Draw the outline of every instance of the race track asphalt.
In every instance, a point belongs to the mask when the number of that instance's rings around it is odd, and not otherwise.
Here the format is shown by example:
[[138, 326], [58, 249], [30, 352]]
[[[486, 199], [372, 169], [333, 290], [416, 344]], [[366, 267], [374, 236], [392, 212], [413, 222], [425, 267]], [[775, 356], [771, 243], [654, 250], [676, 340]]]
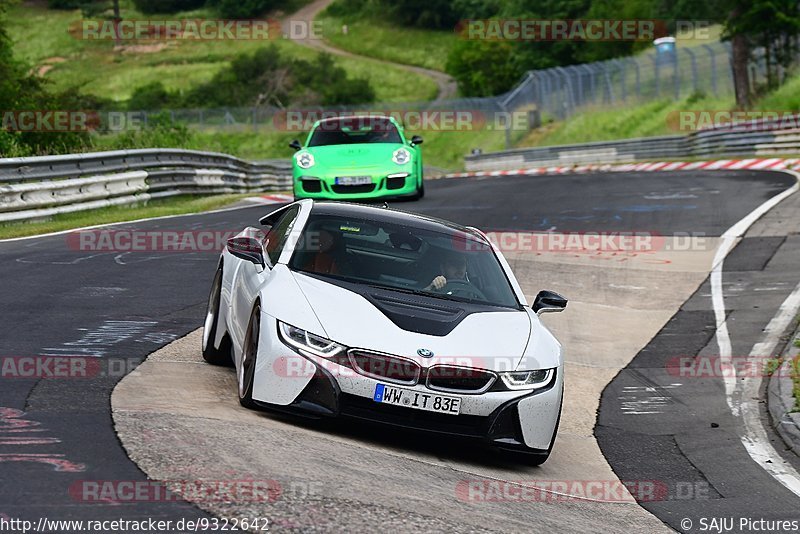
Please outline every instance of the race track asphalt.
[[[0, 481], [0, 517], [80, 519], [150, 518], [165, 519], [207, 517], [206, 513], [186, 502], [140, 501], [114, 506], [85, 502], [69, 491], [81, 480], [145, 480], [145, 474], [128, 458], [115, 433], [110, 412], [110, 393], [124, 374], [158, 348], [196, 329], [202, 323], [207, 295], [217, 256], [212, 252], [112, 252], [84, 250], [65, 234], [0, 243], [1, 299], [3, 304], [2, 359], [32, 356], [92, 356], [102, 362], [97, 376], [81, 379], [29, 379], [4, 375], [0, 380]], [[429, 182], [427, 198], [415, 203], [398, 203], [392, 207], [441, 217], [487, 230], [582, 232], [648, 232], [663, 235], [690, 233], [717, 236], [770, 197], [788, 188], [795, 180], [786, 174], [744, 171], [602, 174], [441, 180]], [[605, 392], [597, 432], [601, 447], [620, 478], [696, 480], [710, 483], [710, 493], [717, 502], [729, 501], [714, 512], [778, 516], [798, 500], [757, 468], [735, 442], [736, 428], [730, 428], [719, 388], [688, 387], [674, 402], [683, 409], [665, 413], [655, 421], [621, 415], [617, 391], [641, 367], [649, 367], [645, 354], [654, 351], [652, 343]], [[115, 225], [116, 230], [233, 232], [252, 224], [269, 208], [258, 206], [237, 210]], [[700, 350], [709, 342], [707, 305], [694, 302], [708, 296], [702, 286], [653, 344], [669, 333], [687, 343], [658, 346], [660, 357]], [[794, 285], [789, 284], [769, 293], [758, 312], [747, 312], [748, 332], [738, 343], [748, 347]], [[749, 256], [764, 259], [755, 269], [777, 254], [790, 254], [785, 239], [770, 246], [745, 240], [740, 247], [752, 247]], [[667, 502], [644, 505], [668, 524], [685, 503]], [[666, 429], [685, 424], [694, 421], [677, 439]], [[692, 513], [698, 515], [709, 502], [694, 499]], [[710, 437], [710, 422], [717, 422], [723, 430]], [[726, 493], [736, 487], [744, 488], [728, 501]], [[666, 430], [659, 433], [644, 430], [657, 424]], [[703, 447], [713, 438], [715, 449]]]

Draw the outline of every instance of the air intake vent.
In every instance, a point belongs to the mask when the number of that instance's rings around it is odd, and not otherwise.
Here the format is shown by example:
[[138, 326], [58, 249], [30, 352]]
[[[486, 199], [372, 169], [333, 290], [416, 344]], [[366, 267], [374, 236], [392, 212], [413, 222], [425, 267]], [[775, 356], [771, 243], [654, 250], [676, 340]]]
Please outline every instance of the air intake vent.
[[468, 394], [475, 394], [482, 393], [490, 388], [494, 383], [497, 378], [496, 374], [490, 371], [461, 367], [441, 365], [436, 365], [427, 370], [427, 375], [426, 384], [429, 389], [440, 391]]
[[399, 357], [356, 349], [352, 349], [348, 353], [352, 367], [363, 375], [393, 383], [408, 385], [415, 385], [419, 380], [422, 368], [414, 361]]

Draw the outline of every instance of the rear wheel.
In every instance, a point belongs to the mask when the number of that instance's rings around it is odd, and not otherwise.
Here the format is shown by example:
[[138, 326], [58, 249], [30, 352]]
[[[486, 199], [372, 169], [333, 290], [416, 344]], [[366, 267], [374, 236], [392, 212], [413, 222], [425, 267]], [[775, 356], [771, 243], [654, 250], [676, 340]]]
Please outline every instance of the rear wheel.
[[238, 392], [240, 404], [244, 407], [249, 408], [255, 408], [256, 406], [252, 398], [256, 362], [259, 342], [260, 328], [260, 304], [257, 303], [253, 309], [246, 333], [242, 354], [242, 360], [239, 368], [238, 379]]
[[219, 313], [221, 298], [222, 274], [224, 273], [221, 266], [217, 271], [215, 275], [208, 301], [206, 318], [204, 324], [202, 343], [202, 354], [205, 361], [214, 365], [230, 366], [232, 364], [231, 353], [231, 344], [230, 339], [226, 334], [221, 341], [218, 349], [214, 345], [219, 326]]

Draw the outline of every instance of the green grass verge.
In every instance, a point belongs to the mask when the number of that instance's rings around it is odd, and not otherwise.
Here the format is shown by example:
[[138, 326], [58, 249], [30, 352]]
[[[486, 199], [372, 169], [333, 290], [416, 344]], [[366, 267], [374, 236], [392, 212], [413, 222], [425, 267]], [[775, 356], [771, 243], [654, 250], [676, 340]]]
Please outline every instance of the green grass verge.
[[[81, 20], [81, 11], [50, 10], [38, 4], [27, 3], [14, 6], [9, 12], [7, 28], [17, 57], [31, 64], [57, 91], [77, 87], [81, 92], [123, 102], [129, 98], [135, 89], [159, 80], [170, 90], [182, 91], [208, 81], [238, 54], [249, 53], [274, 43], [288, 56], [311, 60], [320, 53], [288, 40], [264, 41], [235, 40], [219, 41], [185, 41], [140, 43], [115, 52], [113, 42], [80, 40], [69, 33], [69, 29]], [[401, 68], [385, 65], [358, 58], [336, 57], [335, 61], [354, 77], [368, 78], [375, 89], [377, 102], [429, 100], [437, 95], [437, 85], [430, 78], [405, 71]], [[214, 18], [208, 9], [169, 15], [177, 19]], [[123, 16], [131, 19], [146, 18], [123, 3]]]
[[533, 131], [521, 142], [520, 146], [554, 145], [567, 144], [686, 133], [674, 129], [669, 119], [672, 112], [691, 110], [722, 110], [731, 109], [734, 104], [733, 98], [718, 98], [695, 95], [676, 101], [667, 99], [616, 107], [588, 108], [564, 121], [551, 123]]
[[[384, 21], [371, 18], [362, 18], [350, 20], [324, 15], [316, 20], [322, 23], [322, 35], [329, 44], [352, 53], [397, 63], [422, 67], [440, 71], [444, 71], [448, 55], [457, 38], [454, 31], [438, 31], [399, 27]], [[345, 24], [349, 27], [347, 35], [342, 32]]]
[[[291, 158], [295, 151], [287, 145], [294, 139], [305, 140], [307, 132], [284, 132], [264, 127], [254, 130], [250, 127], [243, 126], [234, 128], [209, 128], [202, 130], [192, 130], [189, 141], [178, 148], [226, 153], [246, 160], [285, 159]], [[423, 137], [424, 143], [422, 147], [424, 164], [449, 170], [459, 170], [463, 168], [463, 157], [475, 148], [480, 148], [486, 153], [505, 149], [505, 136], [503, 131], [482, 129], [474, 131], [406, 131], [407, 136], [418, 134]], [[119, 138], [112, 136], [94, 136], [92, 151], [108, 150], [150, 148], [164, 148], [164, 144], [155, 139], [155, 145], [143, 144], [120, 146]], [[516, 137], [512, 137], [512, 143], [523, 133], [516, 133]]]
[[49, 219], [44, 221], [9, 223], [0, 225], [0, 239], [29, 236], [90, 226], [135, 220], [146, 218], [204, 212], [225, 207], [241, 199], [255, 194], [242, 194], [206, 196], [180, 196], [171, 198], [151, 200], [138, 205], [109, 207], [67, 214], [56, 215]]

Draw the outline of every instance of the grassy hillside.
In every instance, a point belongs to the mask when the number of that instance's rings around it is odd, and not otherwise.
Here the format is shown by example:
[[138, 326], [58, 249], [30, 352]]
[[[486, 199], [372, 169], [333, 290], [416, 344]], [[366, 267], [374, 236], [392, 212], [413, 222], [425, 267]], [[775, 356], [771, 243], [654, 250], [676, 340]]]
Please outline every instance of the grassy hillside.
[[[436, 31], [401, 27], [393, 25], [384, 20], [366, 17], [366, 18], [347, 19], [323, 13], [319, 20], [322, 24], [324, 39], [334, 46], [361, 55], [403, 64], [418, 66], [444, 72], [448, 54], [457, 38], [454, 31]], [[347, 25], [347, 35], [343, 33], [343, 25]]]
[[667, 123], [670, 112], [689, 110], [723, 110], [732, 109], [734, 104], [733, 96], [727, 98], [699, 97], [695, 96], [676, 101], [667, 99], [620, 107], [606, 107], [588, 108], [564, 121], [552, 122], [528, 134], [518, 145], [523, 146], [558, 145], [598, 141], [686, 133], [677, 131]]
[[[308, 60], [312, 59], [319, 53], [287, 40], [265, 42], [248, 40], [160, 42], [128, 44], [115, 51], [113, 42], [80, 40], [70, 34], [69, 29], [81, 19], [80, 11], [60, 11], [47, 9], [39, 3], [25, 2], [14, 7], [8, 16], [8, 30], [14, 42], [15, 55], [29, 63], [58, 90], [76, 87], [83, 93], [101, 96], [120, 102], [127, 100], [135, 89], [159, 80], [170, 90], [182, 90], [208, 81], [238, 54], [251, 52], [275, 42], [286, 55]], [[409, 73], [400, 69], [376, 64], [363, 60], [337, 57], [335, 61], [353, 77], [368, 77], [376, 91], [377, 100], [388, 102], [431, 99], [437, 94], [437, 86], [429, 78]], [[169, 16], [178, 19], [215, 18], [213, 14], [204, 9]], [[123, 18], [136, 19], [146, 18], [123, 1]]]

